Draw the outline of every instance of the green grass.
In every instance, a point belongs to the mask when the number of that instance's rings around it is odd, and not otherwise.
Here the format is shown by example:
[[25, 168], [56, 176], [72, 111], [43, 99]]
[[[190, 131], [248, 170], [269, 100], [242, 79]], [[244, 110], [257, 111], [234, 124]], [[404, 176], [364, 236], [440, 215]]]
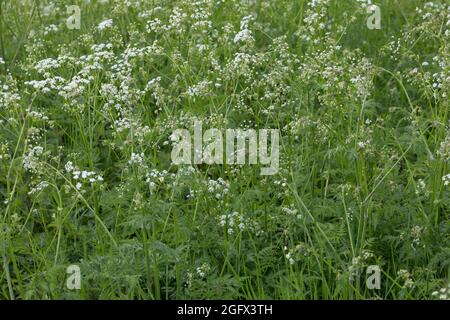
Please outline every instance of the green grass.
[[[0, 0], [0, 258], [0, 299], [449, 299], [450, 243], [450, 199], [449, 44], [448, 6], [442, 1], [373, 0], [381, 9], [381, 30], [369, 30], [366, 25], [367, 12], [357, 0], [196, 1], [174, 0], [89, 1]], [[175, 129], [191, 129], [195, 119], [203, 120], [203, 128], [229, 128], [280, 129], [280, 171], [274, 176], [260, 176], [261, 165], [196, 165], [191, 168], [172, 164], [170, 136]], [[68, 30], [66, 7], [77, 3], [81, 9], [81, 30]], [[82, 277], [80, 291], [66, 288], [67, 266], [79, 265]], [[372, 264], [381, 268], [381, 289], [366, 287], [367, 269]], [[99, 30], [98, 24], [112, 18], [112, 26]], [[249, 29], [240, 42], [236, 37], [241, 27]], [[130, 162], [132, 155], [144, 153], [143, 161]], [[188, 93], [204, 81], [196, 96]], [[442, 289], [440, 296], [431, 294]]]

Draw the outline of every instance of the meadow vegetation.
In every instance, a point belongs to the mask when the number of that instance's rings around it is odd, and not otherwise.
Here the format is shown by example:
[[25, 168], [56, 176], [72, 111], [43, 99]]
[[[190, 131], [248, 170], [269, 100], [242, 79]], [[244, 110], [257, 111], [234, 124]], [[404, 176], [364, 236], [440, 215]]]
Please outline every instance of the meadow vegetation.
[[[450, 7], [446, 1], [375, 0], [381, 11], [381, 30], [366, 27], [368, 1], [346, 0], [0, 0], [0, 299], [450, 299], [450, 129], [448, 95], [450, 82], [449, 61]], [[279, 171], [273, 175], [260, 175], [262, 165], [199, 164], [177, 165], [171, 162], [172, 134], [176, 129], [191, 129], [195, 121], [202, 121], [204, 128], [278, 129], [280, 133]], [[68, 290], [66, 268], [78, 264], [82, 277], [80, 290]], [[367, 266], [378, 265], [381, 271], [380, 290], [366, 287]], [[80, 29], [67, 28], [67, 6], [80, 6]]]

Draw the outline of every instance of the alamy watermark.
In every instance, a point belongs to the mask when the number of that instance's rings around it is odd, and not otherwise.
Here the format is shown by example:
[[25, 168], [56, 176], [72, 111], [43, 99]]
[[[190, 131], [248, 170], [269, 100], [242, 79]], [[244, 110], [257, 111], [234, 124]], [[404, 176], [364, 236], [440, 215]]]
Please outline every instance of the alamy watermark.
[[366, 23], [367, 27], [371, 30], [376, 29], [381, 29], [381, 10], [379, 6], [370, 3], [367, 7], [367, 13], [371, 15], [367, 18]]
[[66, 21], [66, 25], [68, 29], [72, 30], [73, 29], [77, 29], [79, 30], [81, 26], [81, 11], [79, 6], [76, 5], [72, 5], [67, 7], [67, 14], [71, 14], [70, 15]]
[[[225, 129], [225, 137], [221, 130], [214, 128], [208, 129], [203, 133], [202, 121], [194, 121], [193, 136], [193, 141], [190, 132], [186, 129], [177, 129], [171, 134], [171, 139], [174, 144], [171, 155], [172, 163], [177, 165], [182, 164], [228, 164], [232, 165], [236, 164], [241, 165], [246, 164], [246, 158], [248, 158], [248, 164], [260, 164], [267, 167], [261, 168], [261, 175], [273, 175], [277, 173], [279, 169], [279, 141], [280, 137], [278, 129], [259, 129], [258, 132], [254, 129]], [[270, 135], [270, 148], [268, 141]]]
[[72, 290], [80, 290], [81, 286], [81, 271], [79, 266], [74, 264], [73, 265], [69, 265], [66, 270], [66, 272], [69, 276], [67, 277], [66, 284], [67, 289]]
[[381, 270], [379, 266], [377, 265], [369, 265], [366, 271], [367, 276], [366, 283], [367, 288], [371, 290], [376, 289], [378, 290], [381, 289]]

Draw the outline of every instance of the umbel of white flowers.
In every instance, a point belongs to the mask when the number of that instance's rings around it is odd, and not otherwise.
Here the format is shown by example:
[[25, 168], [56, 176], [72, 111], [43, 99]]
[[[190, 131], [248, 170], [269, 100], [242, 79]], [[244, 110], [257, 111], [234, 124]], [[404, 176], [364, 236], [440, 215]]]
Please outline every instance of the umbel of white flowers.
[[[279, 168], [279, 129], [261, 129], [257, 131], [253, 129], [226, 129], [225, 138], [225, 154], [224, 151], [224, 137], [221, 130], [214, 128], [208, 129], [203, 134], [202, 121], [194, 121], [194, 131], [193, 144], [190, 132], [186, 129], [177, 129], [172, 133], [171, 138], [174, 144], [171, 155], [172, 162], [177, 165], [182, 164], [200, 164], [204, 163], [209, 164], [224, 164], [224, 159], [226, 164], [246, 164], [246, 159], [248, 154], [248, 164], [260, 164], [266, 166], [261, 169], [261, 175], [272, 175], [277, 173]], [[268, 136], [270, 132], [270, 151], [268, 148]]]

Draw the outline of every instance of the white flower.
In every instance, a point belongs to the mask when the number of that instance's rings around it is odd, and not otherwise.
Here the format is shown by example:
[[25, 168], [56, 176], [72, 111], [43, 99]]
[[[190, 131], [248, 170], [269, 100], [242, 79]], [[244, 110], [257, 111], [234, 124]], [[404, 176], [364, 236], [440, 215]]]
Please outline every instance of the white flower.
[[42, 181], [38, 184], [28, 192], [28, 195], [32, 195], [33, 194], [38, 193], [43, 190], [50, 185], [49, 184], [47, 181]]
[[50, 25], [46, 27], [45, 27], [44, 31], [44, 35], [49, 35], [47, 34], [53, 33], [58, 31], [58, 27], [56, 25], [52, 24]]
[[[78, 182], [75, 185], [76, 189], [80, 190], [82, 188], [83, 184], [83, 183], [88, 184], [92, 184], [103, 181], [103, 177], [99, 175], [92, 171], [88, 171], [84, 170], [80, 171], [76, 169], [76, 168], [71, 161], [70, 161], [66, 163], [65, 168], [67, 172], [72, 173], [72, 178]], [[86, 190], [82, 190], [83, 193]]]
[[423, 195], [427, 196], [429, 195], [429, 191], [427, 190], [425, 181], [423, 179], [419, 179], [417, 183], [417, 184], [415, 192], [418, 195], [424, 194]]
[[253, 41], [254, 37], [253, 39], [252, 33], [250, 30], [246, 29], [239, 31], [234, 38], [234, 43], [242, 42], [246, 42]]
[[450, 284], [446, 287], [448, 288], [444, 287], [442, 288], [438, 291], [434, 291], [431, 295], [441, 300], [450, 300]]
[[109, 28], [113, 26], [113, 20], [111, 19], [107, 19], [109, 20], [105, 20], [101, 22], [98, 26], [98, 30], [102, 31], [103, 30]]
[[74, 169], [73, 163], [70, 161], [68, 161], [65, 165], [65, 170], [68, 172], [72, 172]]
[[245, 17], [241, 20], [240, 29], [240, 31], [235, 35], [234, 39], [234, 43], [242, 42], [247, 43], [252, 43], [254, 40], [251, 30], [248, 29], [248, 26], [249, 22], [254, 18], [250, 15]]
[[23, 166], [26, 170], [31, 171], [36, 171], [37, 168], [39, 164], [39, 157], [43, 152], [43, 148], [39, 146], [34, 146], [23, 159]]
[[448, 175], [444, 175], [442, 178], [442, 180], [445, 186], [449, 185], [450, 183], [450, 174], [446, 174]]
[[139, 165], [143, 163], [144, 155], [143, 153], [137, 154], [132, 152], [130, 160], [129, 159], [128, 164], [133, 165], [133, 164], [137, 164]]
[[205, 51], [207, 49], [207, 45], [203, 44], [198, 44], [197, 47], [198, 51], [201, 52]]
[[211, 81], [203, 80], [197, 84], [188, 88], [186, 94], [191, 97], [204, 96], [208, 94], [209, 88], [209, 87], [212, 83]]

